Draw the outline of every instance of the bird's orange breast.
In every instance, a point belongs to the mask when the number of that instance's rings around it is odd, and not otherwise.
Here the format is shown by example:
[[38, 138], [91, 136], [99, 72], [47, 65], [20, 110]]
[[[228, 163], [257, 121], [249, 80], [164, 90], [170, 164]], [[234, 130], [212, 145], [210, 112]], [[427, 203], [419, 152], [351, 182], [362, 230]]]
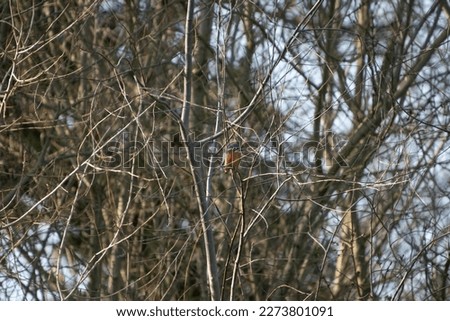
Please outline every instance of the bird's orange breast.
[[237, 151], [229, 151], [226, 153], [225, 162], [225, 171], [226, 171], [231, 168], [236, 168], [240, 165], [239, 164], [241, 157], [241, 153]]

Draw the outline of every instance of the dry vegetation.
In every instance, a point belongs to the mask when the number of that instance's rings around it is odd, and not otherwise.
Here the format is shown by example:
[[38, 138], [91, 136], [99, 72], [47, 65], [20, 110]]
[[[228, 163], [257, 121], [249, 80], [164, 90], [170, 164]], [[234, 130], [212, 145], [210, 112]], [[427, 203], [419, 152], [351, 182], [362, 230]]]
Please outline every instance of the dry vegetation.
[[[450, 116], [448, 85], [450, 80], [449, 19], [450, 9], [445, 1], [244, 1], [40, 0], [0, 2], [0, 299], [55, 300], [386, 300], [449, 300], [449, 170], [448, 143]], [[243, 157], [239, 171], [226, 175], [220, 165], [225, 145], [236, 140], [242, 144]]]

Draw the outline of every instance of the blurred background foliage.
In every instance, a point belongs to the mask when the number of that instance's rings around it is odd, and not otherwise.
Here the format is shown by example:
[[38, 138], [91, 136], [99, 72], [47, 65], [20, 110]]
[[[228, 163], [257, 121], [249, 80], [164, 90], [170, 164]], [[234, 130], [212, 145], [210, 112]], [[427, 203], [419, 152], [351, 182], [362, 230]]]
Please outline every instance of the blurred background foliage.
[[[208, 187], [211, 216], [207, 227], [213, 231], [221, 299], [250, 300], [449, 300], [449, 142], [449, 5], [444, 1], [257, 1], [202, 1], [194, 2], [193, 82], [189, 134], [198, 145], [195, 163]], [[188, 160], [181, 137], [179, 120], [184, 96], [185, 28], [187, 1], [135, 0], [114, 1], [1, 1], [0, 10], [0, 300], [210, 300], [199, 208]], [[220, 167], [224, 145], [237, 140], [242, 146], [243, 158], [238, 172], [226, 175]], [[293, 32], [301, 23], [304, 27], [290, 42]], [[307, 13], [316, 4], [318, 8], [310, 18]], [[213, 140], [217, 128], [224, 132]], [[235, 122], [246, 111], [248, 116]]]

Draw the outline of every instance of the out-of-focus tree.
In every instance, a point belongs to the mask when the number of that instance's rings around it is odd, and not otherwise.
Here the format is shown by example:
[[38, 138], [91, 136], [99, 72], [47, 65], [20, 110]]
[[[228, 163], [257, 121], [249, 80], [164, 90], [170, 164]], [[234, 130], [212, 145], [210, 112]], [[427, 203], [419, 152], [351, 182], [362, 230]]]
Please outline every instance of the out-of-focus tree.
[[[449, 117], [449, 5], [443, 1], [239, 1], [116, 1], [54, 0], [0, 4], [0, 265], [1, 299], [54, 300], [201, 300], [212, 299], [269, 300], [447, 300], [450, 262], [448, 192], [450, 176], [448, 151]], [[240, 142], [242, 157], [239, 168], [224, 174], [221, 164], [228, 143]]]

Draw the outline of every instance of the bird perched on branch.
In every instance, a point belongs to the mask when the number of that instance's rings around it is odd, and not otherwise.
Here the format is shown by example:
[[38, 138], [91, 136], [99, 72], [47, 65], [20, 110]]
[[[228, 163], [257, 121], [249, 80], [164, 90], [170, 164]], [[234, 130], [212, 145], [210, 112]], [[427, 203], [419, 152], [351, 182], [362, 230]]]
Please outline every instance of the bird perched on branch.
[[241, 151], [239, 143], [235, 142], [228, 145], [225, 152], [224, 159], [224, 171], [226, 174], [230, 170], [237, 170], [242, 157]]

